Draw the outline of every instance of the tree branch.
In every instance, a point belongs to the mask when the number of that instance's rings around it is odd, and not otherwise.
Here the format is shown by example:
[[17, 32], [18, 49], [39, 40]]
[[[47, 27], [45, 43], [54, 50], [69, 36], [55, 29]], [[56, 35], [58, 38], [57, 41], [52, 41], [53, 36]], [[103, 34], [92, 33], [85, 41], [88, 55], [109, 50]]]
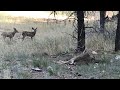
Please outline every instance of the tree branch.
[[54, 19], [55, 17], [54, 21], [55, 19], [57, 23], [57, 20], [55, 16], [56, 14], [57, 16], [57, 12], [56, 11], [52, 11], [48, 17], [47, 22], [48, 25], [48, 22], [50, 15], [54, 14]]
[[72, 12], [67, 18], [62, 21], [64, 21], [69, 19], [75, 12]]

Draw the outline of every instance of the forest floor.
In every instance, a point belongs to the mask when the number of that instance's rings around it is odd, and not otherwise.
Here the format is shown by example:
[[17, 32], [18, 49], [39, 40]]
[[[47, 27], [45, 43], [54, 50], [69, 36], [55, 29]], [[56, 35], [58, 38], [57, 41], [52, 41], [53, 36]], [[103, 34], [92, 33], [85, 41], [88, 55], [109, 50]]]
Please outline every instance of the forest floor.
[[[98, 52], [99, 55], [94, 56], [102, 62], [90, 63], [89, 61], [88, 64], [86, 64], [82, 62], [80, 64], [76, 65], [71, 65], [58, 63], [60, 60], [65, 61], [70, 59], [74, 55], [69, 54], [56, 56], [48, 57], [50, 56], [45, 56], [45, 57], [41, 59], [38, 57], [34, 57], [34, 59], [28, 58], [27, 57], [25, 61], [17, 60], [12, 61], [8, 60], [4, 60], [4, 66], [4, 68], [6, 64], [6, 68], [2, 69], [0, 75], [1, 73], [1, 79], [120, 79], [120, 55], [112, 53], [104, 52], [100, 53]], [[38, 67], [41, 70], [37, 70]], [[36, 66], [36, 70], [32, 70], [35, 69]]]
[[[88, 64], [85, 64], [83, 60], [80, 64], [76, 65], [61, 64], [60, 61], [66, 61], [70, 59], [75, 56], [74, 51], [76, 47], [76, 40], [72, 38], [69, 34], [73, 35], [74, 27], [72, 26], [72, 22], [66, 22], [68, 23], [61, 22], [57, 24], [53, 22], [49, 22], [48, 24], [45, 22], [40, 22], [39, 20], [35, 19], [29, 19], [18, 17], [20, 18], [5, 17], [1, 16], [0, 19], [0, 34], [4, 31], [13, 31], [14, 26], [18, 31], [19, 31], [11, 41], [7, 37], [4, 41], [2, 36], [0, 36], [0, 79], [120, 79], [120, 53], [113, 53], [114, 49], [114, 33], [111, 33], [110, 37], [106, 37], [106, 41], [104, 41], [102, 36], [96, 33], [93, 33], [89, 30], [93, 30], [92, 29], [88, 29], [91, 33], [87, 33], [86, 36], [86, 49], [90, 50], [91, 51], [96, 51], [98, 54], [95, 55], [95, 60], [100, 60], [100, 62], [98, 63], [92, 63], [88, 62]], [[32, 40], [28, 37], [27, 36], [23, 42], [21, 39], [21, 32], [24, 31], [31, 31], [33, 26], [34, 28], [38, 27], [37, 32], [33, 40]], [[117, 22], [111, 22], [106, 24], [106, 29], [113, 30], [115, 30], [116, 25], [115, 23]], [[92, 22], [94, 26], [98, 26], [98, 22]]]

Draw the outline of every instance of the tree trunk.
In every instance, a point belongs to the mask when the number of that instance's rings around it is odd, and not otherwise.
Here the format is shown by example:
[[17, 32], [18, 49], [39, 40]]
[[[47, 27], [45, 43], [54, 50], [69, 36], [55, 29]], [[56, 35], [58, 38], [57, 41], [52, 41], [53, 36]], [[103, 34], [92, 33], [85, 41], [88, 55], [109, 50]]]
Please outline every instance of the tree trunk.
[[119, 51], [120, 49], [120, 12], [119, 10], [118, 16], [118, 20], [116, 33], [115, 44], [115, 51]]
[[77, 24], [78, 30], [78, 38], [77, 43], [78, 41], [77, 46], [77, 52], [83, 52], [85, 49], [85, 32], [84, 19], [84, 12], [82, 11], [77, 11], [77, 16], [78, 26]]
[[105, 17], [106, 11], [100, 11], [100, 32], [104, 33], [105, 21]]

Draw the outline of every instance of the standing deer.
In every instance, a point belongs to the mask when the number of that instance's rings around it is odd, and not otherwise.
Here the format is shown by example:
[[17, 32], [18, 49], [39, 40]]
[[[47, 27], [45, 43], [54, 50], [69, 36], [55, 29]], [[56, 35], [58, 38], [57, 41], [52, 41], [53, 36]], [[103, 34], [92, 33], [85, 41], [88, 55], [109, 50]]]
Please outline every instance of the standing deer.
[[11, 42], [11, 40], [14, 36], [17, 32], [18, 33], [18, 32], [15, 27], [14, 29], [13, 27], [14, 31], [12, 32], [4, 32], [1, 34], [3, 37], [5, 41], [6, 36], [7, 37], [11, 38], [10, 39]]
[[31, 41], [32, 40], [36, 33], [37, 28], [35, 29], [32, 27], [32, 30], [34, 30], [33, 32], [23, 31], [22, 34], [23, 37], [22, 38], [23, 41], [26, 36], [31, 37]]

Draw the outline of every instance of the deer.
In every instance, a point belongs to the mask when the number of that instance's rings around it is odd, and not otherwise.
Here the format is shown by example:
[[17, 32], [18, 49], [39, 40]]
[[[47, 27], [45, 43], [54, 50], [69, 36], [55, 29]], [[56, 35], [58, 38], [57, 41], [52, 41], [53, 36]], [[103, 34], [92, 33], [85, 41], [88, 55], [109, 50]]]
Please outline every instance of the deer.
[[36, 34], [36, 32], [37, 28], [34, 29], [32, 26], [32, 30], [35, 30], [33, 32], [23, 31], [22, 34], [23, 37], [22, 38], [23, 41], [26, 36], [31, 37], [31, 40], [33, 40], [33, 38]]
[[12, 32], [4, 32], [0, 35], [2, 35], [5, 41], [6, 36], [7, 37], [11, 38], [10, 39], [11, 42], [11, 39], [16, 35], [14, 34], [18, 33], [17, 29], [16, 28], [12, 28], [15, 30]]

